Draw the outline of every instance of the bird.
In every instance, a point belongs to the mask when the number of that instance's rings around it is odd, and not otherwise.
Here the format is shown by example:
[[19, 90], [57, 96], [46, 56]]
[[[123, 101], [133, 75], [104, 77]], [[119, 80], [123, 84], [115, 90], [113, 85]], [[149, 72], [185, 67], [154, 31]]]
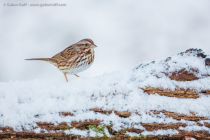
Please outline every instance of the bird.
[[66, 74], [73, 75], [80, 77], [77, 74], [89, 68], [93, 63], [95, 55], [94, 48], [97, 47], [91, 39], [83, 39], [77, 42], [78, 43], [73, 44], [57, 54], [50, 58], [38, 58], [24, 59], [27, 60], [39, 60], [48, 62], [56, 66], [64, 75], [67, 82], [68, 82], [68, 78], [67, 78]]

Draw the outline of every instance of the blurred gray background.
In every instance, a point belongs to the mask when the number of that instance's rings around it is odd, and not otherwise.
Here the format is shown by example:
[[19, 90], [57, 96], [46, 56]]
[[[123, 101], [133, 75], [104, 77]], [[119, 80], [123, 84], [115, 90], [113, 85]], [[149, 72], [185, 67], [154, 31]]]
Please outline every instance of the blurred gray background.
[[[70, 45], [84, 38], [89, 38], [93, 40], [98, 47], [95, 50], [95, 61], [91, 67], [87, 70], [78, 74], [84, 78], [89, 78], [99, 76], [113, 71], [127, 68], [131, 68], [140, 62], [147, 61], [151, 61], [156, 59], [165, 57], [182, 52], [189, 48], [201, 48], [206, 54], [210, 54], [210, 0], [175, 0], [171, 1], [165, 0], [110, 0], [103, 1], [95, 0], [41, 0], [31, 0], [30, 2], [25, 0], [1, 0], [0, 17], [0, 81], [22, 80], [43, 79], [61, 79], [65, 81], [63, 74], [53, 65], [42, 61], [25, 61], [26, 58], [44, 58], [51, 57], [64, 49]], [[30, 6], [30, 4], [42, 4], [45, 3], [63, 3], [67, 6], [46, 6], [42, 7], [36, 6]], [[27, 6], [3, 6], [8, 3], [27, 3]], [[70, 81], [78, 77], [72, 76], [68, 76]]]

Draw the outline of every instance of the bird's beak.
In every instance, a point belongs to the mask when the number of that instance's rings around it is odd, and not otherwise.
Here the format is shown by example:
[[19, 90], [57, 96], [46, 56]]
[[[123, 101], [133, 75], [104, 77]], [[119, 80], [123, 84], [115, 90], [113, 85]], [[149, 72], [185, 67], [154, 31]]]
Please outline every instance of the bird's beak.
[[92, 46], [93, 44], [94, 48], [97, 47], [93, 42]]

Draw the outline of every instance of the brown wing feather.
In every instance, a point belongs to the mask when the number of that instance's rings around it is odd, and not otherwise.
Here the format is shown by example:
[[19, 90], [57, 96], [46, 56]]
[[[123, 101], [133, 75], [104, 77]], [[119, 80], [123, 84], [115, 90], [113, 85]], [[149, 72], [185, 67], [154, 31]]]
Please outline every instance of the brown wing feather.
[[74, 44], [70, 46], [61, 52], [60, 53], [61, 57], [67, 60], [68, 60], [75, 56], [77, 52], [76, 52], [75, 48], [76, 46], [75, 45], [77, 44]]
[[65, 59], [60, 55], [62, 54], [59, 53], [55, 55], [51, 58], [58, 60], [62, 60], [61, 61]]
[[74, 55], [75, 57], [76, 52], [74, 50], [74, 45], [76, 44], [74, 44], [70, 46], [66, 48], [66, 49], [59, 53], [53, 56], [52, 58], [58, 60], [62, 61], [66, 61], [73, 57]]

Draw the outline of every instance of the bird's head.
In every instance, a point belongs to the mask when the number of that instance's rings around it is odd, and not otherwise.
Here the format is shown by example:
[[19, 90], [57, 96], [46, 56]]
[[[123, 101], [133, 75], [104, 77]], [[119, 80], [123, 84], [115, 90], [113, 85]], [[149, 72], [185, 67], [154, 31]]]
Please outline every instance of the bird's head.
[[76, 43], [76, 44], [78, 47], [87, 48], [89, 49], [97, 47], [91, 39], [83, 39]]

